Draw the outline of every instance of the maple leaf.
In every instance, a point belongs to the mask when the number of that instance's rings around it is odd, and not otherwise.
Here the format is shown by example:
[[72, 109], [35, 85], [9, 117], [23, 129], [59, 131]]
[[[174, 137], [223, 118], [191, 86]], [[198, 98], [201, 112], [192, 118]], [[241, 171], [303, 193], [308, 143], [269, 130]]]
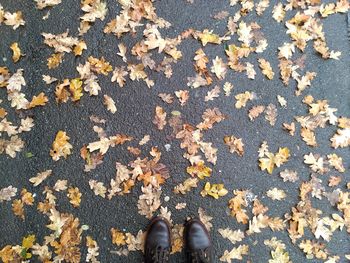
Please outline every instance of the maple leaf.
[[58, 131], [56, 135], [56, 137], [52, 145], [52, 149], [50, 151], [50, 155], [54, 161], [58, 161], [60, 158], [61, 157], [67, 158], [67, 156], [71, 154], [72, 145], [68, 142], [70, 138], [66, 135], [66, 132], [62, 131]]
[[207, 195], [214, 197], [216, 199], [218, 199], [220, 197], [224, 196], [229, 192], [224, 188], [224, 184], [211, 184], [208, 182], [207, 182], [204, 187], [205, 188], [201, 191], [201, 195], [204, 197]]
[[232, 135], [233, 136], [225, 136], [224, 139], [225, 144], [229, 147], [231, 153], [232, 153], [236, 152], [239, 156], [243, 156], [244, 152], [244, 145], [242, 141], [242, 138], [236, 138], [236, 137]]
[[48, 97], [42, 92], [37, 96], [33, 96], [32, 100], [31, 101], [29, 104], [28, 108], [33, 108], [39, 106], [44, 106], [48, 101]]

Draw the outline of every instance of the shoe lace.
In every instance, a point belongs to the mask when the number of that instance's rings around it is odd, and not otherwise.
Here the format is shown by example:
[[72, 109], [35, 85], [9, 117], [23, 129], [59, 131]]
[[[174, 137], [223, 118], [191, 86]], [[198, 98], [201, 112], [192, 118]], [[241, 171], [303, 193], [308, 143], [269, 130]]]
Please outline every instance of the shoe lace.
[[164, 263], [168, 262], [170, 253], [169, 249], [166, 249], [158, 246], [154, 249], [150, 250], [150, 254], [154, 263]]
[[188, 253], [189, 260], [188, 261], [192, 263], [211, 263], [211, 257], [210, 250], [209, 248], [207, 249], [203, 249], [192, 251]]

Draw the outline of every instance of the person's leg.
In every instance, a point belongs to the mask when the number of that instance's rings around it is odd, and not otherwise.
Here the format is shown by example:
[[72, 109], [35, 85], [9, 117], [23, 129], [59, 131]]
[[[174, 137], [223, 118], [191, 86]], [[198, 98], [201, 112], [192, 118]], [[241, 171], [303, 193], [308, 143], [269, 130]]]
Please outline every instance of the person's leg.
[[187, 262], [192, 263], [212, 263], [212, 245], [209, 234], [205, 226], [200, 220], [196, 219], [192, 219], [185, 224], [184, 235], [185, 246], [185, 250]]
[[161, 217], [155, 217], [150, 223], [148, 227], [145, 243], [145, 263], [166, 263], [169, 261], [169, 257], [171, 246], [171, 236], [169, 224], [167, 220]]

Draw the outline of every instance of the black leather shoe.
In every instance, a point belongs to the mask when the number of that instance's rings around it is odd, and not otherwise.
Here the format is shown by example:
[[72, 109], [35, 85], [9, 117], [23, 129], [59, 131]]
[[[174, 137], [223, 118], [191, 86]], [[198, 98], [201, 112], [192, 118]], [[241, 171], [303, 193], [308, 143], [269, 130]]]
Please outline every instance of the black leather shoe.
[[171, 237], [169, 224], [167, 220], [161, 217], [155, 217], [149, 224], [146, 236], [145, 245], [145, 263], [168, 263], [171, 246]]
[[192, 219], [185, 224], [184, 234], [185, 248], [186, 258], [188, 263], [212, 263], [212, 246], [210, 238], [208, 231], [205, 226], [200, 220], [196, 219]]

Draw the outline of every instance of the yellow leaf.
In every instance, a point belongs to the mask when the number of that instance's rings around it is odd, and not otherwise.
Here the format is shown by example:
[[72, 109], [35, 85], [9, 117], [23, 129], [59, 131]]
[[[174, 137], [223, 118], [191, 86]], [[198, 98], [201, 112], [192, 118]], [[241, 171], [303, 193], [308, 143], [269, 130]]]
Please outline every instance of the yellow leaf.
[[100, 59], [95, 58], [91, 56], [88, 59], [88, 60], [91, 65], [91, 70], [99, 74], [108, 75], [109, 72], [113, 70], [112, 66], [108, 63], [110, 62], [105, 61], [104, 57], [103, 57]]
[[15, 63], [18, 62], [22, 54], [17, 42], [14, 42], [10, 47], [13, 52], [13, 54], [12, 58]]
[[5, 263], [13, 262], [14, 256], [14, 251], [10, 245], [8, 245], [4, 247], [0, 250], [0, 259]]
[[221, 42], [221, 41], [220, 37], [216, 34], [213, 33], [207, 29], [203, 30], [205, 31], [199, 33], [198, 36], [199, 37], [201, 41], [203, 46], [204, 46], [208, 43], [220, 44]]
[[187, 173], [188, 173], [193, 177], [197, 176], [198, 178], [203, 179], [205, 178], [203, 177], [210, 177], [212, 170], [211, 168], [204, 165], [204, 162], [200, 162], [192, 166], [187, 167]]
[[75, 56], [81, 56], [84, 49], [85, 51], [87, 48], [87, 46], [85, 42], [86, 41], [80, 40], [78, 44], [74, 47], [73, 51]]
[[72, 94], [72, 101], [79, 101], [82, 96], [83, 96], [82, 87], [83, 82], [78, 78], [77, 78], [70, 80], [70, 84], [69, 89]]
[[68, 193], [67, 195], [70, 200], [70, 202], [73, 206], [74, 207], [79, 207], [81, 202], [81, 198], [82, 194], [81, 193], [77, 187], [71, 187], [68, 189]]
[[23, 248], [28, 249], [32, 247], [33, 247], [34, 243], [36, 238], [35, 235], [30, 235], [28, 236], [24, 238], [23, 237], [22, 246]]
[[268, 157], [266, 158], [261, 158], [259, 159], [260, 163], [259, 165], [262, 171], [263, 170], [267, 170], [267, 172], [271, 175], [275, 166], [279, 167], [288, 160], [289, 156], [290, 156], [289, 149], [286, 147], [282, 148], [279, 148], [279, 150], [274, 156], [274, 154], [267, 151], [268, 152], [264, 152], [264, 156]]
[[52, 149], [50, 151], [50, 155], [53, 159], [53, 160], [57, 161], [61, 158], [60, 157], [68, 158], [66, 157], [71, 154], [72, 145], [67, 141], [71, 138], [69, 138], [64, 131], [58, 131], [58, 132], [54, 141], [52, 145]]
[[61, 62], [62, 64], [63, 53], [55, 53], [57, 54], [52, 54], [47, 60], [47, 65], [49, 69], [57, 68], [58, 67]]
[[48, 97], [42, 92], [37, 96], [33, 96], [32, 100], [29, 105], [29, 108], [33, 108], [39, 106], [44, 106], [48, 101]]
[[274, 154], [270, 153], [268, 153], [268, 157], [266, 158], [261, 158], [259, 159], [260, 163], [259, 167], [260, 165], [261, 170], [265, 170], [266, 169], [269, 174], [272, 174], [274, 167], [275, 163], [274, 162]]
[[111, 229], [112, 239], [112, 243], [118, 245], [116, 246], [121, 246], [126, 244], [125, 238], [126, 238], [124, 233], [123, 233], [116, 229], [112, 228]]
[[201, 192], [201, 194], [203, 197], [207, 195], [214, 197], [216, 199], [218, 199], [220, 197], [225, 196], [228, 192], [224, 187], [224, 185], [222, 184], [212, 184], [212, 185], [208, 182], [207, 182], [204, 187], [204, 188]]

